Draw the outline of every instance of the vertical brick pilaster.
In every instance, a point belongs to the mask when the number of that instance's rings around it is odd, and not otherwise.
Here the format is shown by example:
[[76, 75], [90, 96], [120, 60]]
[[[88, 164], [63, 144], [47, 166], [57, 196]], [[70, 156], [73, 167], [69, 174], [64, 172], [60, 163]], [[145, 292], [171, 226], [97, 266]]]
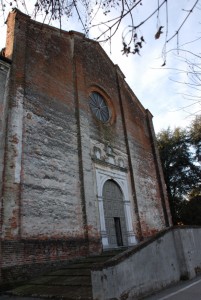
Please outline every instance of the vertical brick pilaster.
[[72, 33], [73, 47], [73, 54], [72, 52], [73, 58], [73, 76], [74, 92], [75, 112], [77, 123], [77, 140], [78, 146], [79, 166], [79, 172], [80, 186], [81, 202], [82, 208], [83, 224], [84, 232], [86, 240], [88, 240], [87, 221], [86, 204], [85, 193], [84, 178], [83, 165], [82, 144], [81, 132], [80, 115], [80, 108], [78, 94], [78, 88], [77, 69], [77, 65], [75, 49], [75, 39]]
[[3, 238], [16, 238], [20, 236], [20, 219], [21, 221], [20, 212], [21, 184], [22, 162], [23, 134], [23, 105], [24, 101], [25, 79], [26, 53], [26, 44], [28, 23], [29, 17], [16, 10], [14, 10], [9, 16], [7, 21], [8, 27], [6, 56], [13, 59], [12, 60], [10, 75], [8, 101], [8, 121], [6, 137], [5, 157], [6, 159], [5, 169], [3, 183], [3, 215], [2, 234]]
[[166, 191], [164, 178], [160, 160], [159, 154], [157, 146], [156, 139], [153, 126], [152, 119], [152, 114], [148, 111], [150, 110], [146, 110], [147, 116], [147, 122], [149, 130], [151, 143], [152, 146], [152, 150], [155, 163], [155, 167], [157, 176], [160, 193], [161, 198], [161, 202], [163, 210], [164, 218], [165, 222], [165, 226], [168, 227], [172, 225], [170, 212], [168, 200]]
[[135, 184], [135, 180], [134, 175], [131, 158], [129, 143], [128, 138], [126, 125], [126, 121], [124, 109], [122, 101], [121, 90], [120, 85], [120, 81], [118, 72], [120, 71], [117, 65], [116, 70], [117, 70], [116, 73], [117, 83], [119, 98], [121, 111], [123, 123], [124, 132], [126, 148], [127, 153], [128, 157], [128, 162], [130, 171], [131, 183], [132, 192], [135, 209], [135, 212], [137, 220], [137, 225], [138, 237], [140, 241], [143, 237], [142, 236], [142, 232], [140, 220], [138, 205], [136, 193]]
[[7, 115], [8, 107], [8, 94], [7, 96], [8, 90], [8, 82], [10, 66], [10, 63], [6, 62], [1, 62], [0, 60], [0, 281], [1, 283], [2, 255], [2, 249], [1, 244], [2, 236], [2, 232], [3, 210], [3, 200], [2, 195], [3, 179], [5, 160], [5, 140]]

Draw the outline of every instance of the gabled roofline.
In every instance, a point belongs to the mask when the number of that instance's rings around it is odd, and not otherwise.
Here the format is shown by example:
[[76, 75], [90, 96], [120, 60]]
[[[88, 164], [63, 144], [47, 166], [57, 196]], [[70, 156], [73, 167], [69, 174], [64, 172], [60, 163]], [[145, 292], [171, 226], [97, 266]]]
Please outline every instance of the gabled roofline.
[[9, 13], [5, 22], [6, 25], [8, 20], [8, 19], [10, 15], [16, 13], [17, 14], [21, 14], [19, 15], [26, 17], [24, 18], [29, 18], [30, 19], [32, 18], [28, 15], [22, 12], [17, 8], [13, 8]]
[[8, 58], [1, 55], [0, 56], [0, 61], [3, 61], [9, 64], [13, 63], [11, 62], [13, 61]]
[[[131, 96], [135, 98], [135, 103], [138, 104], [139, 108], [146, 114], [146, 109], [139, 100], [138, 98], [125, 79], [126, 77], [123, 73], [119, 66], [112, 61], [108, 55], [101, 46], [99, 42], [95, 40], [89, 38], [83, 33], [77, 32], [79, 31], [69, 30], [69, 31], [57, 28], [34, 20], [29, 16], [23, 13], [19, 10], [19, 9], [15, 8], [9, 13], [7, 20], [11, 14], [15, 13], [15, 14], [27, 19], [31, 23], [41, 27], [42, 28], [53, 30], [56, 33], [60, 32], [61, 34], [75, 36], [87, 42], [92, 43], [96, 45], [100, 52], [116, 71], [118, 75], [119, 75]], [[3, 57], [3, 58], [0, 57], [3, 60], [11, 64], [11, 60], [7, 58]]]

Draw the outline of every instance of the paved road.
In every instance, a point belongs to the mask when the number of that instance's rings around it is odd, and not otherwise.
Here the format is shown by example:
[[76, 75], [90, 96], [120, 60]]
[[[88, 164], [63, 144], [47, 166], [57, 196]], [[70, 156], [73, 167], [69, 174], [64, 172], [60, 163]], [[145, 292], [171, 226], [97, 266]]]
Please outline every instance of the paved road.
[[150, 297], [144, 298], [144, 300], [201, 300], [201, 277], [197, 277], [196, 279], [190, 281], [182, 282], [173, 287], [170, 288], [162, 291], [162, 292], [159, 293]]

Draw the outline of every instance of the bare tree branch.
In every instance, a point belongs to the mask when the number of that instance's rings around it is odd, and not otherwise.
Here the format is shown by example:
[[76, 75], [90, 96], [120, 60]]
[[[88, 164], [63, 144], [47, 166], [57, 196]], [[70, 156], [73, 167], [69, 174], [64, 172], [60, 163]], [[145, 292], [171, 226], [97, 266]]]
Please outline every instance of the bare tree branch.
[[[123, 49], [122, 52], [127, 55], [130, 53], [136, 54], [140, 54], [141, 49], [145, 40], [144, 37], [139, 35], [139, 29], [142, 29], [144, 24], [146, 23], [156, 15], [157, 26], [156, 39], [160, 38], [163, 32], [162, 28], [164, 27], [165, 35], [165, 43], [162, 51], [164, 60], [164, 66], [166, 63], [166, 58], [168, 53], [166, 47], [167, 43], [176, 38], [177, 44], [177, 48], [179, 48], [179, 35], [184, 25], [192, 14], [195, 8], [198, 7], [199, 0], [190, 0], [194, 2], [190, 10], [182, 9], [187, 14], [175, 33], [169, 37], [169, 32], [170, 12], [171, 2], [167, 0], [157, 0], [154, 5], [152, 0], [152, 5], [147, 16], [144, 18], [144, 12], [150, 5], [150, 1], [134, 0], [35, 0], [34, 14], [35, 18], [39, 15], [43, 14], [44, 18], [44, 22], [50, 23], [53, 20], [58, 20], [60, 28], [62, 27], [62, 22], [64, 22], [64, 16], [68, 19], [77, 14], [79, 22], [80, 22], [86, 35], [88, 35], [91, 30], [97, 29], [102, 33], [98, 34], [96, 30], [96, 35], [94, 38], [100, 42], [105, 42], [110, 41], [110, 46], [113, 38], [125, 19], [125, 29], [123, 29], [122, 38]], [[5, 20], [5, 8], [11, 8], [17, 5], [25, 11], [23, 12], [28, 13], [28, 4], [32, 1], [24, 0], [0, 0], [0, 11], [2, 11], [3, 17]], [[138, 24], [136, 24], [135, 15], [140, 6], [143, 9], [139, 10], [142, 14], [139, 19]], [[164, 24], [160, 24], [160, 19], [161, 10], [165, 5], [165, 18], [163, 15], [163, 20]], [[102, 21], [95, 23], [96, 17], [100, 18], [101, 14], [103, 15]]]
[[167, 43], [171, 41], [175, 36], [177, 36], [183, 26], [186, 22], [187, 20], [190, 16], [190, 15], [193, 11], [197, 4], [198, 4], [199, 0], [196, 0], [193, 6], [189, 11], [186, 17], [181, 24], [174, 35], [167, 40]]

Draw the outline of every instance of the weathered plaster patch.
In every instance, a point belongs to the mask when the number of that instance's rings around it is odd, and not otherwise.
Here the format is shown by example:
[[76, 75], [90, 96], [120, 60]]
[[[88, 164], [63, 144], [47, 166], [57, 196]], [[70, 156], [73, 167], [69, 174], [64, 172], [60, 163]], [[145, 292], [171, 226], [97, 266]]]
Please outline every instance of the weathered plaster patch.
[[17, 90], [16, 95], [16, 104], [15, 106], [11, 108], [11, 114], [12, 130], [12, 134], [13, 150], [15, 151], [14, 162], [15, 166], [14, 173], [14, 183], [20, 183], [21, 166], [22, 154], [22, 143], [23, 123], [23, 97], [24, 97], [22, 88], [20, 86]]

